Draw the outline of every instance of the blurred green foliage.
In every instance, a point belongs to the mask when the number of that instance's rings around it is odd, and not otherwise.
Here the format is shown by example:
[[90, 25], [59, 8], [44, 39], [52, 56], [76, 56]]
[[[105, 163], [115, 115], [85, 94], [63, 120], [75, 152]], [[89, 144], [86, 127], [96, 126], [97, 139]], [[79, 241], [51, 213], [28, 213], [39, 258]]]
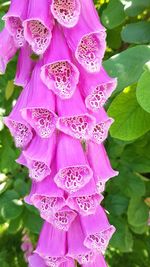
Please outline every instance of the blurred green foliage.
[[[118, 85], [117, 89], [107, 104], [108, 114], [116, 120], [111, 128], [109, 137], [105, 144], [113, 166], [116, 169], [120, 172], [119, 176], [108, 182], [105, 193], [105, 200], [102, 202], [110, 214], [110, 221], [115, 225], [117, 230], [111, 241], [107, 254], [107, 259], [110, 267], [122, 266], [123, 267], [150, 267], [150, 241], [149, 236], [148, 221], [150, 202], [150, 93], [149, 89], [150, 85], [150, 40], [150, 0], [97, 0], [94, 1], [102, 21], [107, 30], [107, 43], [108, 45], [104, 61], [104, 65], [110, 75], [118, 78]], [[26, 169], [19, 166], [15, 161], [19, 154], [8, 131], [4, 126], [2, 121], [2, 117], [8, 114], [12, 108], [14, 102], [17, 98], [21, 89], [13, 85], [13, 81], [15, 73], [17, 56], [9, 64], [5, 75], [0, 77], [0, 267], [26, 267], [20, 247], [22, 232], [25, 228], [29, 234], [34, 244], [35, 244], [42, 222], [37, 211], [23, 202], [24, 196], [29, 192], [30, 182]], [[9, 5], [9, 1], [0, 0], [0, 18], [5, 13]], [[3, 22], [0, 20], [0, 30], [3, 26]]]

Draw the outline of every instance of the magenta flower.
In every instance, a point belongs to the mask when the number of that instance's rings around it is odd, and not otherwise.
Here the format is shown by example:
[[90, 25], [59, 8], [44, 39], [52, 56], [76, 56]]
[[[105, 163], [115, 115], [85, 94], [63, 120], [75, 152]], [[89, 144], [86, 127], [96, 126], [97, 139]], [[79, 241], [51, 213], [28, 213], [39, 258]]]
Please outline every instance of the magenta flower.
[[22, 148], [27, 146], [30, 142], [33, 136], [33, 132], [30, 126], [22, 117], [20, 111], [27, 103], [28, 92], [29, 88], [27, 86], [22, 92], [18, 100], [9, 116], [4, 118], [4, 121], [6, 125], [9, 129], [11, 133], [14, 138], [16, 146]]
[[[64, 134], [60, 134], [57, 146], [56, 160], [57, 168], [57, 173], [54, 178], [55, 183], [56, 182], [57, 186], [69, 193], [71, 193], [75, 192], [86, 185], [90, 180], [91, 179], [93, 174], [92, 170], [89, 166], [83, 150], [81, 145], [79, 141], [68, 136]], [[70, 150], [71, 146], [72, 147], [74, 148]]]
[[24, 19], [26, 18], [28, 6], [28, 0], [22, 0], [20, 5], [20, 0], [12, 0], [10, 6], [10, 7], [7, 13], [3, 18], [5, 21], [6, 28], [8, 29], [9, 33], [13, 36], [16, 47], [21, 47], [25, 44], [24, 33], [23, 25], [22, 24]]
[[49, 1], [47, 0], [38, 1], [34, 0], [29, 0], [27, 17], [24, 21], [23, 23], [24, 29], [24, 34], [25, 38], [30, 45], [31, 45], [32, 49], [35, 53], [39, 55], [44, 53], [48, 47], [50, 43], [52, 35], [51, 32], [54, 22], [52, 16], [50, 15], [49, 8]]
[[[79, 72], [76, 66], [71, 62], [72, 60], [71, 54], [68, 47], [64, 36], [60, 29], [56, 24], [53, 31], [53, 36], [50, 47], [44, 56], [44, 64], [41, 69], [41, 77], [43, 81], [47, 86], [47, 87], [51, 90], [58, 96], [63, 99], [66, 99], [71, 98], [75, 91], [79, 78]], [[61, 51], [54, 49], [57, 47], [61, 47]]]
[[60, 210], [58, 211], [49, 218], [49, 221], [56, 229], [61, 230], [67, 232], [69, 229], [72, 223], [76, 217], [77, 215], [75, 211], [71, 209], [67, 206], [64, 207]]
[[51, 11], [55, 19], [63, 26], [69, 28], [74, 27], [77, 23], [79, 19], [81, 6], [80, 1], [81, 0], [70, 0], [66, 1], [56, 0], [51, 0]]
[[42, 139], [36, 135], [33, 139], [30, 145], [24, 150], [23, 151], [17, 162], [29, 168], [29, 174], [30, 178], [38, 182], [42, 181], [46, 176], [50, 175], [51, 171], [51, 165], [54, 155], [55, 151], [56, 139], [55, 133], [50, 139]]
[[66, 232], [57, 229], [50, 224], [46, 222], [45, 222], [41, 232], [37, 247], [35, 251], [37, 254], [43, 258], [46, 265], [47, 266], [61, 266], [59, 265], [66, 261], [65, 254], [66, 256], [67, 246]]
[[101, 108], [99, 112], [95, 112], [95, 114], [93, 111], [92, 115], [96, 118], [96, 122], [91, 138], [92, 141], [98, 144], [100, 144], [105, 141], [106, 137], [107, 139], [109, 129], [114, 120], [111, 118], [109, 118], [107, 114], [103, 108]]
[[118, 172], [113, 170], [111, 166], [107, 155], [104, 147], [102, 144], [100, 145], [97, 144], [92, 142], [89, 142], [87, 150], [87, 156], [89, 163], [89, 164], [93, 171], [93, 173], [97, 187], [97, 188], [100, 193], [104, 191], [105, 187], [105, 183], [111, 178], [118, 175]]
[[[25, 87], [29, 81], [31, 76], [31, 74], [35, 64], [34, 61], [32, 61], [31, 57], [32, 51], [28, 44], [26, 42], [25, 45], [22, 47], [21, 48], [19, 54], [17, 68], [16, 75], [14, 81], [15, 84], [19, 86]], [[23, 65], [22, 63], [23, 61]]]
[[92, 135], [96, 121], [94, 117], [89, 114], [85, 106], [84, 102], [78, 89], [79, 88], [77, 88], [75, 93], [71, 99], [62, 102], [60, 99], [57, 99], [57, 110], [59, 117], [57, 124], [57, 128], [61, 131], [69, 135], [78, 139], [80, 139], [89, 140]]
[[107, 217], [103, 209], [99, 206], [96, 211], [95, 214], [88, 216], [84, 217], [80, 217], [82, 227], [85, 235], [84, 244], [88, 248], [100, 253], [104, 254], [108, 245], [109, 242], [115, 230], [114, 226], [110, 225], [108, 221]]
[[80, 70], [80, 74], [81, 72], [80, 78], [80, 82], [82, 86], [82, 93], [85, 98], [85, 101], [86, 107], [94, 112], [99, 112], [102, 106], [103, 107], [107, 100], [115, 89], [117, 84], [117, 80], [118, 79], [109, 77], [109, 76], [106, 72], [102, 66], [100, 72], [93, 74], [88, 73], [88, 75], [81, 67]]
[[[27, 167], [32, 183], [30, 194], [24, 198], [26, 203], [37, 208], [41, 217], [45, 220], [36, 249], [32, 254], [32, 243], [24, 236], [22, 247], [24, 254], [25, 260], [29, 262], [29, 267], [75, 267], [77, 262], [83, 267], [107, 267], [103, 254], [104, 254], [115, 229], [108, 221], [105, 210], [100, 205], [104, 197], [102, 193], [108, 180], [117, 175], [117, 171], [113, 170], [103, 144], [108, 135], [108, 131], [114, 120], [105, 113], [104, 105], [113, 92], [117, 84], [116, 78], [109, 77], [102, 65], [102, 61], [106, 47], [106, 32], [99, 19], [92, 0], [45, 0], [41, 1], [29, 0], [22, 0], [21, 5], [19, 0], [12, 0], [8, 13], [4, 17], [6, 27], [0, 34], [0, 71], [4, 74], [7, 64], [16, 52], [17, 48], [21, 47], [19, 53], [15, 84], [23, 87], [21, 94], [11, 113], [4, 120], [15, 140], [15, 145], [21, 149], [20, 157], [16, 159], [18, 163]], [[40, 55], [36, 61], [32, 61], [32, 52]]]
[[92, 72], [97, 72], [100, 70], [102, 58], [103, 58], [106, 47], [106, 43], [105, 38], [106, 37], [105, 28], [101, 25], [92, 0], [83, 0], [85, 1], [81, 1], [81, 14], [78, 22], [75, 26], [75, 27], [69, 29], [65, 28], [64, 29], [64, 33], [66, 37], [68, 44], [72, 50], [72, 51], [75, 55], [76, 58], [81, 65], [89, 72], [94, 73]]
[[95, 183], [94, 179], [92, 178], [89, 182], [89, 183], [84, 186], [84, 187], [73, 193], [69, 195], [66, 201], [68, 206], [83, 216], [92, 215], [90, 214], [95, 214], [96, 210], [100, 203], [103, 199], [103, 196], [98, 193]]
[[17, 50], [17, 47], [16, 49], [14, 41], [12, 37], [9, 33], [5, 27], [0, 34], [0, 74], [4, 74], [5, 73], [8, 62], [12, 59], [15, 54]]
[[25, 199], [26, 202], [31, 205], [34, 205], [40, 212], [41, 217], [47, 221], [51, 221], [51, 217], [55, 214], [67, 204], [65, 202], [64, 191], [57, 187], [53, 180], [54, 175], [55, 171], [55, 168], [54, 168], [51, 173], [51, 175], [46, 177], [41, 183], [37, 182], [34, 182], [32, 185], [31, 191], [29, 195]]
[[103, 267], [107, 267], [104, 257], [102, 254], [98, 254], [95, 259], [94, 262], [87, 264], [82, 264], [81, 267], [99, 267], [97, 266]]
[[96, 252], [88, 248], [84, 245], [85, 235], [83, 231], [79, 217], [77, 216], [75, 220], [73, 222], [69, 230], [67, 235], [68, 245], [68, 251], [67, 256], [68, 256], [78, 261], [80, 265], [85, 264], [93, 263], [95, 261], [96, 257]]
[[38, 254], [35, 253], [31, 256], [30, 256], [28, 260], [29, 260], [29, 267], [38, 267], [36, 266], [41, 267], [47, 267], [45, 262], [44, 262], [43, 258], [38, 255]]
[[46, 264], [44, 259], [41, 257], [36, 253], [33, 254], [33, 255], [29, 257], [29, 267], [44, 267], [53, 266], [51, 267], [55, 266], [53, 267], [57, 266], [56, 267], [58, 266], [58, 263], [60, 267], [74, 267], [76, 266], [74, 261], [73, 260], [68, 258], [69, 259], [67, 259], [63, 262], [60, 264], [59, 263], [57, 259], [58, 258], [51, 259], [51, 261], [50, 261], [48, 265], [48, 263]]
[[57, 116], [55, 113], [55, 96], [47, 88], [43, 83], [40, 78], [40, 68], [41, 64], [37, 64], [34, 69], [29, 85], [28, 103], [27, 107], [23, 108], [21, 111], [22, 116], [34, 129], [36, 133], [37, 134], [42, 138], [50, 138], [53, 133], [55, 129], [57, 120]]

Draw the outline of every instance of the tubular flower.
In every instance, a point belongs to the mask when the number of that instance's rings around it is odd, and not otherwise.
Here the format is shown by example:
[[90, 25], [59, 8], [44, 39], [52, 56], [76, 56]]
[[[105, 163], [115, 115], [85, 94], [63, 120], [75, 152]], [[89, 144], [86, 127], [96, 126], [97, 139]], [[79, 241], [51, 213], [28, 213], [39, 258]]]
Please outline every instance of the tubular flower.
[[12, 36], [11, 36], [6, 28], [4, 28], [0, 33], [0, 74], [4, 74], [5, 73], [8, 62], [12, 59], [15, 54], [17, 50], [17, 47], [16, 49], [15, 44]]
[[24, 29], [24, 34], [25, 38], [27, 41], [31, 46], [34, 52], [39, 55], [44, 53], [48, 47], [50, 43], [52, 35], [51, 33], [53, 26], [53, 19], [49, 11], [49, 0], [35, 1], [37, 0], [29, 0], [27, 16], [23, 23]]
[[[31, 75], [33, 69], [35, 64], [34, 63], [31, 58], [32, 51], [28, 44], [26, 42], [25, 45], [22, 47], [21, 48], [19, 54], [17, 67], [16, 74], [14, 81], [15, 84], [19, 86], [25, 87], [28, 83], [30, 79]], [[23, 65], [22, 63], [23, 61]]]
[[54, 17], [61, 25], [65, 27], [70, 28], [74, 27], [77, 23], [79, 19], [81, 7], [80, 0], [70, 0], [66, 1], [56, 0], [52, 0], [51, 3], [51, 11]]
[[78, 61], [87, 71], [92, 73], [97, 72], [100, 70], [102, 59], [103, 58], [106, 47], [106, 42], [105, 40], [106, 36], [105, 29], [101, 24], [99, 20], [99, 18], [95, 10], [94, 5], [92, 0], [82, 0], [81, 3], [81, 12], [79, 20], [75, 27], [69, 29], [65, 28], [64, 29], [64, 33], [66, 37], [68, 44], [75, 55], [75, 56]]
[[9, 33], [13, 36], [16, 47], [22, 47], [25, 43], [24, 35], [23, 20], [26, 19], [27, 12], [28, 8], [28, 0], [22, 0], [20, 4], [20, 0], [12, 0], [10, 6], [10, 7], [7, 13], [3, 18], [5, 21], [6, 28], [8, 29]]
[[25, 199], [25, 200], [28, 204], [33, 205], [40, 211], [41, 217], [47, 221], [51, 220], [52, 219], [48, 219], [51, 217], [62, 208], [66, 205], [64, 194], [64, 191], [57, 187], [53, 179], [55, 171], [55, 168], [53, 168], [51, 174], [52, 175], [47, 176], [41, 183], [37, 182], [33, 182], [30, 194]]
[[40, 237], [38, 242], [37, 247], [35, 251], [44, 261], [46, 266], [59, 266], [66, 261], [65, 254], [66, 256], [67, 245], [66, 232], [61, 230], [59, 230], [54, 227], [50, 224], [46, 222], [45, 222], [41, 232]]
[[78, 211], [77, 212], [83, 216], [86, 216], [91, 214], [95, 214], [96, 210], [100, 203], [103, 199], [103, 196], [100, 194], [98, 192], [95, 185], [95, 182], [92, 178], [87, 185], [80, 189], [76, 192], [73, 193], [68, 196], [67, 201], [68, 206], [74, 210]]
[[36, 253], [33, 254], [33, 255], [29, 257], [29, 267], [46, 267], [50, 266], [54, 267], [52, 266], [68, 267], [76, 267], [75, 262], [71, 259], [67, 258], [69, 259], [67, 259], [63, 262], [59, 264], [60, 263], [56, 260], [58, 259], [52, 259], [49, 263], [48, 265], [48, 263], [46, 264], [44, 259], [41, 257]]
[[19, 163], [26, 166], [29, 170], [29, 174], [30, 178], [38, 182], [42, 181], [43, 179], [51, 173], [51, 163], [53, 159], [55, 151], [55, 145], [56, 141], [55, 134], [49, 139], [42, 139], [36, 135], [33, 139], [30, 145], [24, 150], [23, 150], [21, 155], [17, 161]]
[[[53, 31], [53, 36], [51, 44], [48, 50], [45, 55], [44, 60], [44, 64], [41, 69], [41, 75], [42, 81], [46, 84], [49, 89], [53, 91], [56, 95], [63, 99], [66, 99], [71, 98], [74, 93], [79, 80], [79, 72], [76, 66], [71, 62], [72, 58], [64, 36], [62, 32], [56, 24]], [[61, 50], [56, 50], [56, 47], [61, 47]]]
[[78, 139], [82, 139], [87, 140], [91, 137], [94, 130], [94, 127], [96, 123], [96, 119], [91, 115], [88, 112], [84, 104], [84, 102], [79, 91], [77, 89], [72, 98], [62, 103], [62, 101], [58, 99], [57, 102], [57, 110], [59, 117], [57, 124], [57, 128], [61, 131], [69, 135]]
[[34, 129], [37, 135], [38, 135], [42, 138], [49, 138], [53, 133], [55, 129], [57, 120], [57, 116], [55, 113], [55, 96], [51, 93], [53, 92], [49, 92], [47, 88], [41, 80], [40, 77], [40, 68], [41, 64], [37, 64], [34, 69], [30, 82], [29, 86], [30, 88], [28, 96], [28, 103], [27, 107], [23, 108], [21, 111], [22, 116]]
[[117, 80], [118, 79], [109, 77], [109, 76], [103, 67], [101, 67], [100, 71], [97, 73], [92, 74], [88, 73], [88, 74], [82, 69], [84, 68], [80, 68], [80, 74], [81, 72], [80, 78], [80, 82], [82, 85], [82, 90], [81, 92], [85, 98], [85, 103], [87, 108], [92, 111], [95, 112], [99, 112], [101, 108], [102, 107], [103, 107], [107, 100], [115, 89], [117, 84]]
[[[108, 267], [103, 255], [116, 228], [109, 223], [105, 209], [100, 205], [104, 197], [102, 193], [108, 180], [119, 173], [112, 168], [103, 143], [108, 135], [109, 128], [114, 120], [108, 117], [104, 107], [107, 100], [113, 92], [117, 84], [117, 79], [110, 77], [102, 66], [102, 61], [106, 47], [106, 31], [100, 22], [92, 0], [46, 0], [42, 1], [28, 0], [23, 0], [22, 5], [16, 0], [12, 0], [9, 11], [4, 17], [6, 27], [0, 34], [0, 72], [4, 73], [8, 62], [14, 55], [18, 47], [20, 47], [15, 84], [24, 87], [12, 111], [4, 120], [14, 138], [16, 146], [21, 149], [20, 157], [16, 159], [18, 163], [28, 168], [32, 184], [29, 195], [25, 197], [25, 202], [37, 208], [44, 222], [35, 251], [28, 257], [29, 267], [75, 267], [79, 263], [81, 267]], [[32, 61], [32, 52], [40, 55], [36, 61]]]
[[[75, 192], [86, 185], [90, 180], [91, 179], [93, 174], [92, 170], [89, 166], [81, 145], [79, 141], [71, 137], [64, 134], [60, 134], [60, 135], [57, 146], [56, 159], [57, 169], [57, 173], [54, 178], [55, 183], [56, 182], [57, 186], [69, 193]], [[71, 146], [73, 149], [70, 150]]]
[[107, 114], [103, 108], [102, 107], [99, 113], [98, 112], [94, 113], [93, 111], [92, 115], [96, 118], [96, 122], [92, 133], [91, 140], [96, 143], [99, 144], [100, 144], [105, 141], [106, 137], [107, 139], [109, 129], [114, 120], [111, 118], [109, 118]]
[[33, 132], [32, 129], [28, 123], [22, 118], [20, 110], [27, 104], [28, 90], [29, 90], [28, 85], [22, 92], [19, 98], [12, 111], [8, 116], [4, 118], [4, 121], [6, 125], [9, 129], [15, 141], [16, 147], [22, 148], [27, 146], [30, 142], [33, 136]]
[[100, 144], [100, 145], [93, 142], [89, 142], [87, 150], [87, 156], [89, 163], [90, 167], [92, 168], [97, 188], [100, 193], [104, 191], [105, 187], [105, 183], [111, 178], [118, 175], [118, 172], [112, 169], [110, 162], [104, 147], [103, 144]]
[[80, 218], [78, 217], [76, 217], [69, 230], [67, 235], [68, 245], [68, 251], [67, 256], [68, 256], [75, 259], [79, 262], [80, 265], [85, 264], [93, 263], [95, 261], [96, 257], [96, 252], [93, 250], [88, 248], [84, 245], [85, 235], [81, 225]]
[[99, 267], [97, 266], [102, 267], [107, 267], [104, 257], [102, 254], [98, 254], [95, 259], [94, 262], [93, 262], [89, 264], [82, 264], [81, 267]]
[[84, 233], [85, 233], [85, 236], [84, 245], [90, 249], [93, 249], [98, 252], [105, 253], [105, 251], [108, 245], [110, 239], [115, 231], [115, 230], [114, 226], [110, 225], [108, 221], [107, 217], [103, 209], [99, 206], [97, 209], [97, 210], [94, 215], [91, 215], [86, 217], [82, 217], [80, 218]]

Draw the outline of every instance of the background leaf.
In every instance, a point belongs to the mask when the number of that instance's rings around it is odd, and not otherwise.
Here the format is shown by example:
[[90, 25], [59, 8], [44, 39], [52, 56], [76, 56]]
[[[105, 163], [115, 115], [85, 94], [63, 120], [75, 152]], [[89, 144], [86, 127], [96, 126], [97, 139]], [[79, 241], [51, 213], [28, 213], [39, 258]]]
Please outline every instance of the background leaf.
[[145, 8], [146, 8], [150, 7], [150, 3], [149, 0], [125, 0], [127, 1], [122, 0], [121, 1], [125, 6], [125, 13], [129, 16], [133, 17], [136, 16], [145, 10]]
[[112, 29], [116, 27], [125, 21], [125, 18], [124, 7], [120, 1], [116, 0], [110, 0], [108, 4], [106, 9], [103, 11], [101, 19], [102, 19], [102, 23], [109, 29]]
[[150, 114], [146, 112], [141, 108], [136, 99], [136, 94], [135, 89], [131, 88], [133, 89], [128, 88], [130, 89], [125, 90], [117, 96], [111, 104], [108, 110], [109, 117], [114, 117], [115, 121], [110, 130], [111, 135], [114, 137], [119, 139], [128, 141], [133, 140], [141, 136], [150, 130]]
[[141, 76], [138, 82], [136, 95], [137, 97], [138, 102], [144, 110], [145, 110], [150, 113], [150, 73], [149, 71], [145, 71]]
[[148, 213], [149, 209], [148, 208], [142, 199], [137, 196], [131, 199], [130, 202], [127, 215], [128, 215], [128, 222], [133, 226], [138, 227], [143, 226], [145, 225], [146, 227], [147, 223], [149, 214]]
[[144, 21], [140, 21], [142, 22], [139, 22], [128, 24], [124, 27], [121, 34], [122, 38], [123, 41], [128, 43], [141, 44], [145, 44], [150, 42], [150, 22]]
[[117, 54], [104, 62], [104, 66], [108, 72], [110, 76], [119, 78], [118, 79], [118, 86], [116, 92], [118, 92], [131, 85], [137, 82], [143, 72], [143, 67], [145, 63], [149, 60], [150, 60], [150, 46], [142, 45], [140, 45], [135, 47], [127, 49], [127, 50], [118, 54]]

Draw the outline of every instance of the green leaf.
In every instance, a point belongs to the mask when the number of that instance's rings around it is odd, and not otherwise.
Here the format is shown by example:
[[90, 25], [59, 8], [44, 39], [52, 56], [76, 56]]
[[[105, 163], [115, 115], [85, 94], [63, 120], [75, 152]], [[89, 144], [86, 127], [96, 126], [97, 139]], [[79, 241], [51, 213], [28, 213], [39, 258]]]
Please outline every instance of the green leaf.
[[21, 229], [22, 225], [22, 216], [19, 217], [18, 217], [15, 219], [11, 220], [9, 224], [8, 231], [10, 234], [15, 234], [16, 233]]
[[113, 49], [118, 49], [121, 45], [122, 42], [121, 37], [120, 30], [121, 32], [122, 27], [117, 27], [117, 28], [110, 30], [107, 31], [107, 43], [108, 47], [112, 48]]
[[143, 68], [145, 69], [143, 70], [150, 72], [150, 61], [149, 61], [147, 62], [146, 62]]
[[19, 178], [15, 180], [14, 185], [14, 189], [18, 192], [19, 196], [24, 197], [28, 192], [28, 187], [27, 183], [25, 183], [21, 178], [20, 180]]
[[110, 0], [108, 4], [106, 9], [103, 12], [101, 18], [102, 22], [106, 28], [112, 29], [123, 23], [125, 20], [125, 18], [124, 7], [120, 1], [116, 0]]
[[113, 101], [108, 110], [108, 114], [115, 119], [115, 121], [110, 129], [111, 136], [122, 140], [129, 141], [133, 140], [143, 135], [150, 130], [150, 114], [144, 111], [140, 106], [137, 101], [135, 91], [133, 88], [128, 88], [128, 90], [125, 90], [116, 97]]
[[148, 229], [148, 225], [145, 224], [143, 225], [135, 227], [137, 226], [130, 226], [130, 229], [136, 234], [142, 234], [146, 233]]
[[3, 201], [7, 200], [5, 201], [10, 200], [11, 200], [19, 198], [19, 197], [18, 193], [14, 190], [13, 189], [11, 190], [7, 190], [7, 192], [3, 194], [3, 195], [1, 199], [0, 197], [0, 202], [2, 198], [2, 200]]
[[124, 42], [138, 44], [145, 44], [150, 42], [150, 22], [142, 21], [141, 22], [133, 23], [125, 25], [121, 33], [122, 39]]
[[119, 78], [118, 79], [118, 86], [116, 91], [120, 91], [132, 84], [137, 83], [140, 77], [143, 72], [143, 67], [146, 62], [150, 60], [150, 46], [143, 45], [139, 45], [139, 46], [134, 47], [126, 50], [125, 51], [115, 55], [109, 59], [104, 62], [104, 66], [108, 72], [110, 76]]
[[148, 221], [149, 213], [149, 209], [144, 202], [143, 199], [137, 196], [137, 197], [132, 198], [130, 201], [127, 214], [128, 216], [128, 220], [129, 224], [136, 227], [140, 227], [140, 226], [144, 225], [146, 226]]
[[147, 8], [150, 7], [150, 1], [148, 0], [125, 0], [127, 1], [121, 0], [122, 3], [125, 4], [125, 13], [129, 16], [133, 17], [136, 16], [142, 12]]
[[15, 200], [11, 200], [4, 203], [2, 208], [1, 211], [2, 217], [7, 220], [15, 219], [16, 217], [20, 216], [23, 210], [23, 203], [20, 201], [13, 199]]
[[143, 182], [140, 177], [137, 175], [125, 169], [126, 171], [121, 170], [123, 169], [119, 169], [119, 175], [116, 180], [117, 185], [118, 185], [122, 193], [126, 195], [126, 196], [131, 198], [133, 197], [140, 196], [144, 196], [146, 191], [144, 180]]
[[137, 87], [137, 91], [136, 94], [138, 102], [144, 110], [145, 110], [150, 113], [150, 73], [149, 71], [145, 71], [141, 76], [138, 83]]
[[35, 234], [39, 234], [40, 231], [43, 223], [43, 221], [40, 217], [40, 216], [27, 210], [26, 210], [23, 215], [23, 219], [24, 227], [25, 227], [31, 231], [31, 232]]
[[0, 266], [3, 267], [10, 267], [10, 266], [7, 262], [3, 261], [0, 260]]
[[1, 157], [0, 166], [0, 170], [3, 172], [5, 169], [7, 173], [8, 172], [12, 173], [18, 166], [14, 159], [16, 159], [18, 155], [17, 153], [18, 153], [17, 149], [14, 149], [14, 146], [12, 144], [12, 139], [10, 135], [9, 134], [5, 127], [4, 129], [1, 133], [0, 140], [1, 138], [2, 145], [0, 147], [0, 153]]
[[40, 216], [39, 213], [38, 209], [31, 205], [24, 203], [26, 204], [24, 204], [26, 208], [29, 212], [34, 213], [39, 216]]
[[[122, 155], [122, 156], [121, 160], [127, 165], [128, 165], [130, 169], [131, 169], [135, 172], [144, 173], [149, 173], [150, 171], [150, 145], [149, 140], [147, 145], [147, 143], [142, 147], [140, 147], [140, 142], [138, 142], [132, 145], [128, 146], [127, 146]], [[144, 137], [146, 141], [146, 137], [144, 135]]]
[[129, 199], [124, 196], [120, 194], [114, 195], [110, 195], [112, 194], [108, 195], [109, 196], [105, 198], [105, 206], [107, 210], [111, 212], [111, 213], [115, 215], [115, 214], [119, 216], [126, 212], [126, 211], [128, 207]]
[[22, 201], [19, 200], [19, 196], [15, 190], [8, 190], [1, 196], [0, 201], [0, 214], [5, 220], [9, 220], [14, 219], [21, 215], [21, 214], [23, 210], [23, 205]]
[[111, 217], [110, 220], [112, 224], [116, 227], [116, 231], [112, 238], [110, 242], [111, 246], [117, 249], [122, 252], [131, 252], [133, 247], [133, 237], [126, 223], [123, 219], [121, 219], [118, 217]]

